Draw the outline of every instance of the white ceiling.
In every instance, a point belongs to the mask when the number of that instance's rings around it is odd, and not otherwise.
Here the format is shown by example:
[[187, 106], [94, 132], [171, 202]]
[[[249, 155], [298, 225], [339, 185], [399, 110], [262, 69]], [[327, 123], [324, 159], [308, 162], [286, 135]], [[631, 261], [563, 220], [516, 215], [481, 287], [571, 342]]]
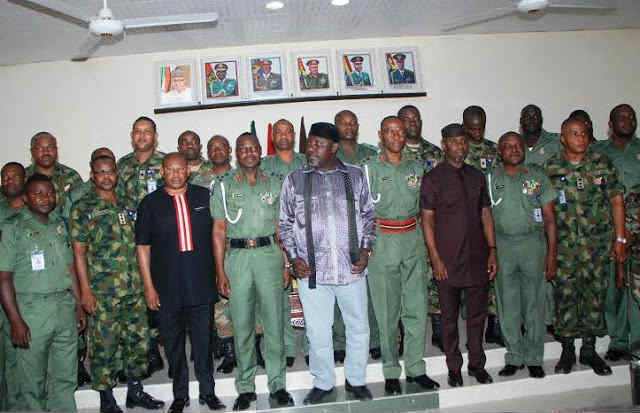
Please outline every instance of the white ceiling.
[[[216, 12], [220, 15], [217, 24], [178, 27], [172, 30], [147, 30], [130, 31], [124, 40], [98, 49], [94, 56], [112, 56], [165, 51], [301, 41], [474, 33], [497, 33], [640, 28], [640, 0], [575, 0], [584, 4], [603, 5], [615, 8], [608, 12], [547, 12], [536, 18], [512, 16], [465, 27], [452, 32], [444, 32], [440, 29], [448, 22], [461, 16], [485, 13], [487, 9], [513, 6], [513, 0], [352, 0], [349, 5], [341, 7], [330, 6], [330, 0], [282, 0], [286, 7], [277, 11], [266, 10], [264, 6], [267, 0], [110, 0], [109, 5], [116, 18], [129, 18], [205, 12]], [[45, 61], [69, 60], [88, 35], [87, 28], [73, 19], [55, 12], [41, 10], [27, 0], [0, 0], [0, 66]], [[58, 0], [86, 16], [95, 16], [102, 4], [102, 0]], [[568, 4], [574, 0], [556, 0], [555, 3]]]

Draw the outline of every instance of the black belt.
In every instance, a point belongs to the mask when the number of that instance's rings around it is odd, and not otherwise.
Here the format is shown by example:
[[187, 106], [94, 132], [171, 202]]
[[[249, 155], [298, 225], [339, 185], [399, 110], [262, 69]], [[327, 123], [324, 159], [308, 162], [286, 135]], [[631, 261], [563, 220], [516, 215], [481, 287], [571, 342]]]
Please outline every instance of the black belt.
[[267, 246], [271, 245], [273, 238], [275, 241], [275, 234], [264, 237], [251, 238], [243, 239], [229, 239], [230, 248], [248, 249], [253, 248], [258, 248]]

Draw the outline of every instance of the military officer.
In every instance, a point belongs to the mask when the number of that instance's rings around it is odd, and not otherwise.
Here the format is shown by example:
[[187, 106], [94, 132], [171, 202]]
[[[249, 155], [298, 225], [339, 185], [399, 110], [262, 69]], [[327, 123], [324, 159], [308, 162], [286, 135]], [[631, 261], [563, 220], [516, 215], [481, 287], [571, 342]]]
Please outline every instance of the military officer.
[[198, 185], [210, 189], [215, 177], [216, 177], [230, 170], [231, 168], [230, 160], [231, 154], [231, 148], [227, 139], [221, 135], [214, 135], [209, 140], [207, 146], [207, 158], [198, 170], [191, 173], [189, 180], [190, 184]]
[[228, 96], [235, 96], [238, 94], [237, 89], [237, 80], [228, 78], [227, 77], [228, 66], [224, 63], [217, 63], [214, 67], [214, 71], [209, 75], [208, 82], [208, 97], [212, 98]]
[[[630, 273], [628, 277], [628, 283], [625, 279], [627, 276], [624, 271], [620, 271], [617, 281], [619, 288], [623, 288], [627, 284], [627, 288], [631, 288], [630, 292], [636, 304], [640, 301], [640, 183], [631, 188], [625, 200], [626, 216], [626, 228], [629, 234], [629, 246], [628, 255], [630, 263], [628, 269]], [[635, 341], [630, 348], [630, 351], [637, 355], [638, 349]]]
[[82, 179], [78, 173], [73, 169], [63, 164], [58, 162], [58, 151], [56, 138], [50, 132], [37, 132], [31, 139], [31, 155], [34, 163], [25, 169], [25, 177], [28, 178], [35, 173], [40, 173], [50, 177], [56, 193], [56, 206], [63, 210], [67, 200], [65, 194], [73, 188], [82, 184]]
[[531, 377], [542, 378], [545, 374], [542, 367], [544, 348], [545, 324], [544, 307], [538, 304], [544, 300], [545, 275], [549, 280], [555, 277], [557, 270], [557, 244], [555, 215], [553, 204], [557, 193], [541, 166], [524, 164], [524, 140], [517, 132], [507, 132], [499, 139], [499, 151], [502, 163], [487, 173], [487, 183], [494, 217], [499, 265], [499, 273], [494, 282], [498, 308], [507, 350], [505, 358], [506, 366], [498, 373], [502, 376], [511, 376], [526, 364]]
[[8, 410], [27, 411], [77, 411], [74, 396], [77, 374], [77, 343], [78, 329], [86, 328], [86, 317], [79, 303], [77, 278], [73, 266], [73, 259], [66, 226], [58, 211], [54, 211], [56, 199], [55, 190], [50, 178], [40, 173], [35, 173], [25, 183], [24, 200], [26, 207], [7, 219], [2, 227], [2, 238], [0, 242], [0, 298], [10, 326], [10, 338], [13, 345], [9, 357], [12, 361], [12, 379], [8, 383]]
[[391, 84], [412, 84], [416, 83], [415, 74], [412, 70], [406, 69], [405, 66], [406, 55], [403, 53], [397, 53], [392, 56], [394, 61], [395, 61], [396, 69], [389, 70], [389, 78]]
[[555, 203], [558, 232], [558, 269], [554, 290], [556, 304], [555, 335], [562, 344], [562, 355], [554, 371], [568, 374], [576, 363], [574, 343], [575, 337], [582, 337], [582, 347], [580, 351], [580, 363], [590, 366], [597, 375], [610, 375], [612, 370], [595, 351], [595, 337], [606, 334], [604, 319], [604, 303], [608, 274], [607, 268], [612, 258], [617, 262], [624, 262], [624, 246], [625, 242], [623, 188], [618, 179], [614, 166], [606, 156], [589, 149], [589, 135], [586, 125], [580, 120], [568, 119], [562, 124], [561, 139], [564, 150], [550, 157], [544, 164], [545, 171], [559, 194]]
[[[296, 169], [303, 166], [306, 162], [306, 157], [303, 155], [294, 151], [295, 139], [295, 132], [293, 124], [285, 119], [280, 119], [273, 124], [273, 143], [276, 150], [276, 154], [263, 158], [260, 165], [262, 170], [284, 178], [291, 172]], [[292, 367], [295, 361], [297, 351], [298, 341], [301, 340], [305, 358], [308, 364], [308, 356], [309, 346], [306, 340], [304, 328], [294, 328], [290, 321], [291, 306], [290, 305], [289, 294], [283, 294], [284, 299], [283, 303], [284, 311], [284, 346], [287, 366]], [[294, 279], [289, 290], [291, 292], [297, 292], [297, 287]]]
[[312, 89], [322, 89], [330, 87], [328, 74], [319, 72], [319, 60], [315, 59], [309, 59], [306, 63], [309, 70], [308, 74], [300, 76], [300, 81], [301, 89], [305, 90]]
[[[342, 110], [335, 115], [334, 122], [339, 134], [339, 142], [338, 151], [336, 155], [338, 159], [345, 163], [357, 164], [367, 158], [378, 153], [378, 148], [368, 144], [356, 142], [359, 136], [359, 125], [357, 117], [351, 110]], [[346, 336], [345, 325], [338, 307], [336, 303], [335, 307], [333, 331], [334, 335], [334, 354], [336, 362], [344, 362], [346, 343]], [[368, 302], [370, 337], [370, 355], [375, 361], [381, 357], [378, 327], [376, 318], [374, 314], [372, 301], [369, 297]]]
[[[405, 105], [399, 109], [397, 116], [404, 121], [406, 132], [406, 143], [402, 153], [413, 155], [424, 162], [427, 171], [436, 167], [444, 158], [442, 150], [422, 137], [422, 124], [421, 115], [418, 109], [412, 105]], [[441, 327], [442, 323], [438, 290], [436, 282], [433, 276], [432, 267], [428, 261], [427, 270], [427, 287], [428, 301], [427, 310], [432, 322], [432, 344], [443, 351], [441, 336]]]
[[199, 135], [195, 132], [191, 130], [186, 130], [179, 135], [177, 148], [179, 152], [183, 154], [187, 160], [188, 166], [190, 171], [190, 175], [195, 173], [203, 166], [205, 162], [202, 156], [202, 147]]
[[[153, 120], [144, 115], [134, 121], [130, 134], [133, 151], [119, 159], [117, 163], [117, 169], [122, 183], [119, 187], [119, 198], [131, 203], [136, 207], [145, 196], [154, 191], [162, 185], [161, 168], [165, 154], [156, 150], [158, 139], [157, 127]], [[159, 334], [159, 321], [157, 312], [148, 312], [149, 316], [150, 337], [149, 350], [149, 374], [163, 369], [164, 363], [158, 348], [157, 338]]]
[[279, 197], [282, 179], [260, 169], [261, 148], [258, 139], [249, 133], [244, 133], [236, 140], [236, 156], [239, 168], [217, 178], [211, 201], [211, 210], [214, 221], [214, 252], [218, 290], [220, 294], [230, 299], [231, 315], [234, 323], [235, 345], [238, 367], [236, 378], [236, 389], [239, 395], [234, 404], [234, 410], [247, 410], [256, 399], [255, 386], [256, 361], [255, 346], [255, 316], [257, 308], [263, 321], [265, 340], [265, 361], [270, 399], [280, 406], [293, 406], [293, 400], [286, 390], [286, 372], [283, 331], [283, 287], [288, 286], [289, 274], [284, 267], [284, 258], [278, 244], [276, 231], [279, 208]]
[[347, 74], [345, 78], [346, 80], [346, 86], [371, 86], [371, 82], [370, 78], [369, 73], [363, 71], [363, 64], [364, 58], [361, 56], [353, 56], [350, 60], [353, 64], [353, 70], [351, 74]]
[[135, 258], [136, 251], [133, 221], [135, 210], [132, 206], [127, 206], [116, 196], [117, 173], [114, 159], [108, 156], [98, 156], [91, 161], [91, 180], [94, 186], [75, 203], [71, 211], [70, 234], [73, 244], [74, 262], [80, 285], [81, 304], [86, 312], [91, 315], [89, 338], [91, 350], [91, 367], [93, 378], [93, 389], [100, 393], [100, 413], [119, 413], [123, 411], [117, 406], [112, 390], [116, 386], [115, 378], [121, 364], [128, 379], [127, 408], [139, 406], [151, 409], [161, 408], [165, 404], [144, 392], [140, 381], [147, 373], [147, 358], [149, 334], [145, 311], [144, 291]]
[[546, 131], [543, 127], [543, 119], [541, 109], [537, 106], [533, 104], [528, 104], [521, 110], [520, 121], [520, 129], [528, 149], [525, 153], [526, 162], [541, 165], [549, 158], [556, 153], [562, 151], [562, 146], [559, 140], [559, 134]]
[[[610, 113], [609, 128], [611, 134], [609, 139], [595, 143], [594, 149], [606, 155], [616, 168], [620, 182], [624, 187], [627, 196], [632, 188], [640, 183], [640, 139], [635, 135], [637, 124], [636, 114], [633, 108], [627, 104], [621, 104], [613, 108]], [[628, 300], [629, 296], [624, 290], [616, 289], [615, 272], [611, 266], [605, 311], [606, 322], [611, 340], [605, 358], [612, 361], [616, 361], [622, 358], [629, 359], [629, 349], [640, 345], [640, 311], [637, 304], [629, 306]], [[631, 260], [627, 265], [626, 271], [628, 271]]]
[[401, 394], [399, 378], [402, 370], [398, 360], [398, 324], [401, 318], [405, 329], [404, 350], [404, 363], [408, 382], [416, 382], [422, 389], [430, 390], [440, 386], [428, 377], [424, 360], [426, 316], [426, 279], [427, 255], [421, 229], [418, 224], [420, 184], [425, 171], [425, 164], [419, 159], [403, 153], [406, 136], [404, 122], [396, 116], [387, 116], [382, 120], [379, 134], [382, 152], [367, 159], [361, 163], [368, 180], [375, 208], [377, 229], [377, 243], [370, 256], [368, 283], [379, 328], [385, 381], [385, 391], [389, 394]]

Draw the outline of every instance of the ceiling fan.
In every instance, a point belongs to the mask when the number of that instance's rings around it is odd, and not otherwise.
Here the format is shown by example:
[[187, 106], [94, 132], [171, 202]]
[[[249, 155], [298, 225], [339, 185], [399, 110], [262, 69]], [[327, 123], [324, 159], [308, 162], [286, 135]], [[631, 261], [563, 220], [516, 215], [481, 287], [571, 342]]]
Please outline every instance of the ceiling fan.
[[217, 13], [209, 13], [187, 14], [123, 19], [119, 20], [114, 17], [113, 13], [107, 4], [107, 0], [103, 0], [103, 6], [97, 17], [90, 17], [79, 13], [62, 0], [28, 0], [28, 2], [60, 14], [65, 15], [79, 21], [88, 26], [90, 34], [80, 47], [72, 61], [86, 61], [103, 42], [107, 42], [125, 34], [126, 30], [133, 29], [149, 28], [190, 24], [211, 23], [216, 22], [218, 18]]
[[486, 12], [457, 18], [442, 27], [442, 31], [451, 31], [468, 26], [483, 23], [512, 15], [520, 14], [526, 16], [538, 16], [547, 11], [561, 10], [592, 11], [608, 11], [614, 8], [586, 3], [558, 3], [548, 0], [514, 0], [512, 6], [492, 9]]

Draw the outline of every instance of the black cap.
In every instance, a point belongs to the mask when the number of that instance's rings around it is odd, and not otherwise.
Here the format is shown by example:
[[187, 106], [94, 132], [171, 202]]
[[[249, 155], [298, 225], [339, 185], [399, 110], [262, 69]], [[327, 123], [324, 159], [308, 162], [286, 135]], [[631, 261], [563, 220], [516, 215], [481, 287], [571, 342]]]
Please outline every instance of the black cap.
[[312, 125], [309, 132], [309, 136], [314, 136], [323, 138], [331, 140], [335, 142], [339, 142], [339, 136], [337, 128], [333, 124], [326, 122], [317, 122]]
[[442, 128], [441, 133], [443, 139], [465, 136], [465, 131], [462, 125], [457, 123], [452, 123]]

